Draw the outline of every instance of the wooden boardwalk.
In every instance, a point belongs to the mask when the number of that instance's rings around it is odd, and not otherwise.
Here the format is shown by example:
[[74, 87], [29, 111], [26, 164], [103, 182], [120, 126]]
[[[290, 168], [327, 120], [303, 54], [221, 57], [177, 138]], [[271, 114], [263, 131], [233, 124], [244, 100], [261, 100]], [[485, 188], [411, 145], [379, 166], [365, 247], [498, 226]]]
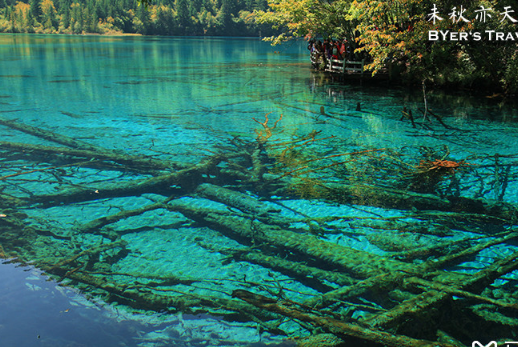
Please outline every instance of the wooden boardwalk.
[[385, 71], [380, 72], [373, 76], [371, 73], [366, 73], [365, 68], [366, 62], [364, 58], [360, 61], [357, 61], [345, 59], [325, 59], [320, 55], [316, 54], [315, 52], [311, 52], [310, 59], [313, 67], [317, 70], [332, 74], [335, 77], [339, 77], [345, 79], [378, 80], [385, 80], [389, 79], [389, 74]]

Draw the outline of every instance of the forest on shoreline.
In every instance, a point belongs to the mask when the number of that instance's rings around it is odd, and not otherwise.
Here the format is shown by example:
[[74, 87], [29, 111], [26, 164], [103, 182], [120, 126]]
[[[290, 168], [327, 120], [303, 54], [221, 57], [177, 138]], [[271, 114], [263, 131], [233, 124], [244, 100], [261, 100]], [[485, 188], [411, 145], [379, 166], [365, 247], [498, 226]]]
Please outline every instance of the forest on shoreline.
[[0, 0], [0, 32], [56, 34], [121, 34], [126, 33], [147, 35], [238, 36], [263, 36], [272, 35], [278, 32], [268, 24], [258, 24], [255, 11], [263, 11], [268, 8], [267, 0], [159, 0], [144, 5], [138, 0], [57, 0]]
[[296, 38], [311, 40], [335, 39], [342, 43], [345, 39], [353, 53], [370, 58], [364, 68], [374, 74], [390, 68], [404, 83], [487, 91], [509, 95], [518, 93], [518, 8], [512, 0], [475, 1], [459, 5], [455, 0], [392, 0], [388, 1], [368, 0], [331, 0], [114, 0], [0, 0], [0, 32], [58, 34], [126, 34], [191, 36], [238, 36], [261, 37], [275, 44]]

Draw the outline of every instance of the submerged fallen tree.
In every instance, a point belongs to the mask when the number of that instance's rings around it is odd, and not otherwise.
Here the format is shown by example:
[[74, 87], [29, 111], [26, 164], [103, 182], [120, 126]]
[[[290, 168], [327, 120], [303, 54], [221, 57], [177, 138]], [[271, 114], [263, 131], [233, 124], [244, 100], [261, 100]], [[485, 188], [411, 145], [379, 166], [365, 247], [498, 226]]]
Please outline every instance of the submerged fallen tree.
[[[364, 341], [377, 346], [461, 346], [466, 337], [464, 329], [453, 325], [440, 312], [447, 307], [456, 312], [474, 312], [469, 318], [473, 329], [488, 324], [501, 328], [503, 336], [512, 336], [513, 327], [509, 323], [518, 308], [511, 292], [502, 297], [493, 296], [492, 282], [518, 269], [515, 252], [472, 274], [453, 272], [449, 269], [495, 246], [507, 244], [518, 237], [517, 224], [518, 208], [515, 204], [465, 196], [441, 195], [403, 189], [385, 182], [386, 187], [367, 181], [342, 179], [333, 171], [346, 165], [381, 166], [372, 153], [388, 155], [384, 149], [368, 149], [307, 159], [318, 132], [293, 139], [274, 142], [272, 138], [279, 120], [270, 127], [266, 117], [255, 141], [229, 140], [230, 150], [221, 150], [188, 165], [130, 155], [87, 144], [52, 132], [4, 120], [0, 124], [67, 147], [0, 142], [0, 152], [32, 162], [44, 152], [46, 160], [37, 167], [8, 173], [0, 178], [5, 185], [0, 191], [0, 225], [4, 230], [0, 237], [0, 255], [31, 263], [73, 285], [86, 286], [94, 293], [135, 308], [159, 311], [219, 314], [230, 320], [252, 321], [273, 333], [291, 335], [281, 327], [285, 320], [297, 322], [299, 329], [296, 334], [324, 331], [350, 341]], [[195, 278], [180, 276], [121, 272], [114, 270], [115, 265], [138, 252], [124, 236], [147, 227], [123, 232], [114, 226], [126, 220], [133, 221], [152, 211], [160, 211], [162, 217], [183, 215], [182, 221], [215, 231], [238, 244], [235, 248], [203, 239], [203, 232], [193, 238], [193, 246], [221, 255], [221, 262], [245, 262], [289, 276], [295, 282], [315, 290], [318, 294], [303, 293], [290, 283], [277, 279], [274, 274], [259, 281], [242, 278]], [[344, 205], [379, 207], [398, 210], [399, 216], [385, 217], [372, 213], [369, 218], [344, 215], [314, 217], [286, 205], [298, 193], [309, 198], [338, 202]], [[86, 218], [63, 230], [34, 217], [33, 210], [49, 211], [89, 205], [110, 207], [100, 216]], [[375, 254], [343, 243], [336, 235], [351, 240], [367, 239], [383, 244], [368, 228], [397, 244], [381, 254]], [[73, 180], [80, 170], [102, 170], [133, 172], [131, 176], [82, 181]], [[27, 189], [22, 178], [38, 174], [60, 193], [44, 193]], [[460, 222], [465, 230], [482, 222], [496, 227], [490, 234], [476, 226], [477, 235], [461, 236], [455, 227]], [[125, 208], [114, 202], [121, 197], [142, 197], [132, 209]], [[382, 170], [397, 172], [398, 167], [384, 160]], [[479, 313], [492, 308], [500, 311], [486, 318]], [[397, 233], [415, 235], [419, 237], [396, 239]], [[426, 237], [435, 244], [419, 244], [417, 239]], [[418, 333], [412, 328], [415, 323], [423, 326]], [[444, 224], [438, 232], [433, 220]], [[81, 242], [89, 239], [89, 248]], [[48, 166], [58, 160], [60, 165]]]

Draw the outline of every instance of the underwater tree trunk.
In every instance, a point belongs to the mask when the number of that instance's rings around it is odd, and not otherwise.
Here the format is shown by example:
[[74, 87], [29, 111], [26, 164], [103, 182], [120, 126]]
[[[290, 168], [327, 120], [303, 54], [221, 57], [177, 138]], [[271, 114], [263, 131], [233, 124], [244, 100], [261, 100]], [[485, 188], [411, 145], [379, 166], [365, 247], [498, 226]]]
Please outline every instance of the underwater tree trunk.
[[[366, 328], [354, 323], [348, 323], [334, 319], [328, 316], [318, 315], [318, 312], [310, 311], [309, 307], [303, 306], [300, 308], [295, 308], [298, 304], [288, 301], [289, 302], [276, 301], [270, 298], [243, 290], [235, 290], [232, 295], [260, 308], [308, 323], [315, 327], [339, 336], [344, 335], [352, 336], [357, 338], [386, 346], [399, 347], [457, 347], [448, 343], [442, 343], [416, 339], [406, 336], [393, 334], [373, 329]], [[304, 308], [306, 312], [302, 311]]]
[[154, 193], [162, 195], [171, 195], [171, 185], [176, 185], [180, 186], [187, 191], [194, 189], [198, 184], [202, 182], [202, 174], [205, 174], [212, 170], [223, 159], [218, 156], [214, 156], [202, 161], [197, 165], [171, 173], [149, 178], [142, 178], [127, 182], [110, 184], [105, 183], [90, 187], [88, 189], [82, 188], [69, 189], [58, 194], [49, 194], [37, 195], [27, 199], [27, 203], [38, 203], [48, 207], [58, 205], [62, 203], [71, 203], [117, 197], [136, 196], [147, 193]]
[[338, 184], [334, 183], [332, 184], [326, 184], [322, 189], [325, 197], [337, 202], [400, 209], [435, 210], [449, 212], [468, 212], [474, 214], [478, 214], [482, 217], [487, 216], [498, 218], [501, 220], [513, 223], [518, 221], [518, 205], [499, 201], [491, 201], [483, 199], [476, 199], [465, 197], [458, 197], [450, 196], [440, 197], [430, 194], [418, 193], [404, 190], [361, 184], [356, 185]]
[[298, 233], [275, 226], [269, 225], [254, 219], [235, 215], [229, 212], [194, 206], [178, 201], [173, 201], [167, 206], [170, 210], [180, 212], [189, 218], [207, 225], [233, 238], [245, 239], [248, 243], [257, 244], [269, 244], [301, 254], [316, 258], [339, 267], [361, 278], [366, 278], [387, 271], [403, 271], [412, 272], [413, 266], [408, 264], [384, 257], [380, 257], [366, 252], [324, 241], [313, 235]]

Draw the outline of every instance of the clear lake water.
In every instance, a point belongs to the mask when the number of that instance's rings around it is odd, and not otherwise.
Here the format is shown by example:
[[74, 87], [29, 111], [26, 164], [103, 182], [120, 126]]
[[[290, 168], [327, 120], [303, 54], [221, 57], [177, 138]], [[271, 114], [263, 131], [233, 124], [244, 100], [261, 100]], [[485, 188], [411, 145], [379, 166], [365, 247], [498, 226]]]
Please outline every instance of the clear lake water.
[[[414, 341], [433, 341], [438, 346], [470, 346], [472, 341], [501, 341], [517, 337], [518, 273], [516, 269], [518, 209], [518, 113], [515, 102], [489, 91], [472, 95], [467, 93], [392, 86], [390, 80], [374, 84], [357, 80], [341, 82], [311, 68], [305, 42], [297, 41], [274, 47], [258, 38], [87, 36], [1, 34], [0, 39], [0, 254], [4, 261], [0, 265], [0, 346], [293, 346], [319, 328], [325, 333], [342, 329], [338, 336], [352, 346], [393, 346]], [[339, 290], [361, 287], [364, 282], [372, 286], [353, 296]], [[419, 305], [421, 299], [428, 303], [416, 312], [406, 313], [405, 304]], [[376, 337], [375, 330], [388, 334], [384, 342]], [[466, 319], [466, 327], [451, 323]], [[347, 329], [364, 328], [358, 335]]]

